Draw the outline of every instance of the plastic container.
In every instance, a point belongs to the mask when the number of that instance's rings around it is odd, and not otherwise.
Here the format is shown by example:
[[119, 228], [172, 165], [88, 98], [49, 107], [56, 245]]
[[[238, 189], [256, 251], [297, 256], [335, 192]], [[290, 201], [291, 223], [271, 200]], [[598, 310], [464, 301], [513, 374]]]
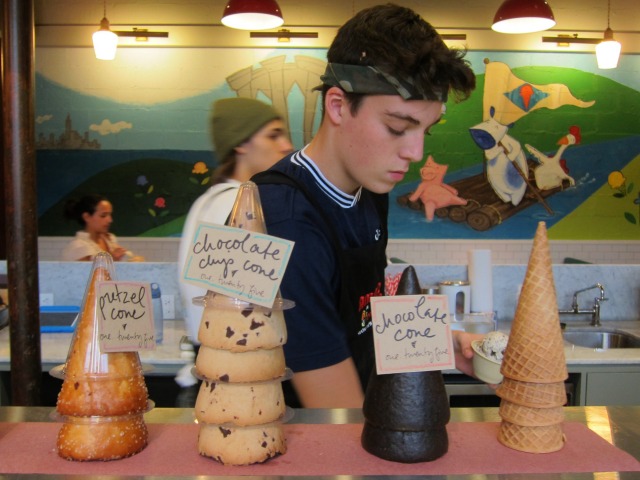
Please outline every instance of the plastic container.
[[497, 323], [494, 312], [484, 312], [482, 313], [468, 313], [456, 316], [455, 320], [451, 322], [451, 328], [454, 330], [462, 330], [470, 333], [485, 334], [497, 330]]
[[155, 336], [156, 344], [161, 344], [163, 341], [163, 322], [164, 324], [162, 308], [161, 291], [160, 287], [158, 283], [151, 283], [150, 286], [151, 290], [154, 325]]
[[448, 297], [449, 309], [449, 314], [458, 321], [462, 315], [470, 313], [470, 287], [469, 282], [460, 280], [451, 280], [438, 283], [439, 293]]
[[59, 374], [64, 378], [71, 377], [75, 380], [79, 378], [96, 379], [112, 379], [116, 377], [141, 375], [141, 366], [137, 352], [117, 352], [109, 353], [101, 351], [99, 339], [97, 284], [103, 281], [116, 281], [115, 269], [112, 257], [107, 252], [102, 252], [95, 256], [91, 273], [85, 292], [76, 327], [71, 342], [65, 363]]
[[278, 293], [271, 308], [262, 306], [237, 298], [215, 293], [209, 290], [204, 296], [192, 297], [192, 304], [203, 307], [212, 307], [229, 310], [249, 311], [254, 310], [267, 312], [272, 311], [278, 311], [292, 309], [295, 305], [295, 301], [284, 299]]

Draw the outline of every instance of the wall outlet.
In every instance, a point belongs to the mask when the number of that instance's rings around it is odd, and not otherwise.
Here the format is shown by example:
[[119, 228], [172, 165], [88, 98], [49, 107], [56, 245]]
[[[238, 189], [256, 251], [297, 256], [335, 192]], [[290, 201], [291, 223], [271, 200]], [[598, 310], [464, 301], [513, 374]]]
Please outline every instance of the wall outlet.
[[161, 295], [162, 306], [163, 320], [170, 320], [175, 319], [175, 310], [174, 295]]
[[43, 294], [39, 294], [39, 300], [40, 306], [53, 306], [54, 304], [54, 294], [52, 293], [41, 293]]

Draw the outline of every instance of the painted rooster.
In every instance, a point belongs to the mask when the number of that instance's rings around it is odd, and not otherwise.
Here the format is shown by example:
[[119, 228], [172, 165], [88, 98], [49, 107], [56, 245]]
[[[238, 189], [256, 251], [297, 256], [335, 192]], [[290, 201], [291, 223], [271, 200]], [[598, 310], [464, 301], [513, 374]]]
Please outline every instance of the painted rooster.
[[535, 159], [540, 164], [533, 169], [537, 187], [542, 190], [548, 190], [562, 185], [563, 180], [568, 180], [571, 185], [575, 185], [575, 180], [569, 174], [566, 162], [562, 157], [562, 155], [568, 146], [579, 144], [581, 140], [581, 134], [579, 126], [573, 126], [569, 128], [569, 133], [561, 138], [556, 144], [560, 145], [554, 156], [550, 157], [531, 146], [525, 143], [525, 148]]

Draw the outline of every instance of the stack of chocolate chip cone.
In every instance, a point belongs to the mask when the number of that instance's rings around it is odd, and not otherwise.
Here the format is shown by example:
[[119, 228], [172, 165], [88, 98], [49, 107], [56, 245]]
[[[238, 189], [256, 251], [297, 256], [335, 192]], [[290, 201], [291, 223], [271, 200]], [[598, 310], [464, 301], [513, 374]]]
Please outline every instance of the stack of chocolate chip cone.
[[[225, 465], [246, 465], [264, 462], [276, 456], [286, 453], [287, 447], [282, 422], [286, 409], [282, 385], [286, 370], [283, 347], [287, 340], [282, 298], [278, 295], [275, 304], [270, 308], [250, 303], [241, 299], [210, 292], [205, 297], [205, 306], [198, 335], [201, 344], [196, 360], [196, 374], [202, 381], [195, 405], [195, 414], [199, 424], [198, 449], [200, 455], [212, 458]], [[246, 182], [241, 185], [227, 225], [258, 233], [267, 234], [257, 186], [252, 182]]]
[[501, 400], [499, 413], [502, 419], [497, 440], [506, 446], [521, 451], [533, 453], [547, 453], [560, 450], [564, 443], [562, 425], [564, 418], [563, 405], [567, 402], [564, 380], [568, 377], [551, 263], [545, 223], [540, 221], [537, 229], [525, 277], [501, 368], [504, 380], [496, 391]]

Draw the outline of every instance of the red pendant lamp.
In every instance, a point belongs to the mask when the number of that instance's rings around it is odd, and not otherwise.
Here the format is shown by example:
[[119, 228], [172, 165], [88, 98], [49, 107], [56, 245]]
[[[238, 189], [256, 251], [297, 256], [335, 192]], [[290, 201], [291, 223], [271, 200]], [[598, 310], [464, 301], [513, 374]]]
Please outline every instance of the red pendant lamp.
[[493, 30], [502, 33], [518, 34], [519, 33], [531, 33], [546, 30], [552, 27], [556, 24], [552, 10], [545, 0], [505, 0], [498, 9], [495, 15], [492, 27]]
[[233, 28], [245, 30], [259, 30], [272, 29], [281, 26], [284, 22], [280, 8], [275, 0], [229, 0], [224, 10], [221, 21], [223, 25]]

